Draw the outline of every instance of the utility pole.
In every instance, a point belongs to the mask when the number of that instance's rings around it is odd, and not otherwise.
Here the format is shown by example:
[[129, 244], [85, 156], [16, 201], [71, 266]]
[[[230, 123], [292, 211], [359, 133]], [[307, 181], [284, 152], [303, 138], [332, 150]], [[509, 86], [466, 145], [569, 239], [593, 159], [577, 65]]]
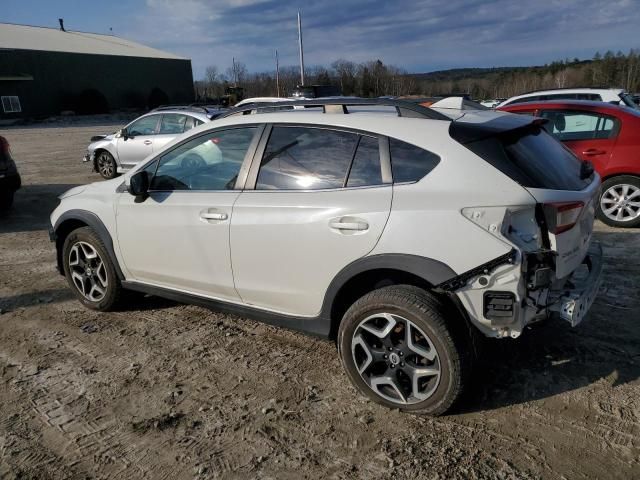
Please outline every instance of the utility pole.
[[234, 87], [237, 87], [238, 80], [237, 75], [237, 71], [235, 61], [235, 57], [232, 57], [232, 68], [234, 79]]
[[276, 48], [275, 52], [276, 68], [276, 81], [277, 97], [280, 97], [279, 78], [279, 65], [278, 52]]
[[304, 65], [303, 44], [302, 37], [301, 16], [300, 11], [298, 11], [297, 18], [298, 26], [299, 54], [300, 68], [300, 72], [301, 86], [304, 86], [305, 79], [304, 70]]

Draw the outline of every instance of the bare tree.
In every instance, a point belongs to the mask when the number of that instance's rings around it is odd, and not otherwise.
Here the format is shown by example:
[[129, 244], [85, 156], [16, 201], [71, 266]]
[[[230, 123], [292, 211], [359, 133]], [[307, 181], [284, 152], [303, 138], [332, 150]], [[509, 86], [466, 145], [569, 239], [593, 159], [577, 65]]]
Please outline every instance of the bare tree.
[[242, 86], [246, 79], [247, 75], [247, 68], [245, 64], [236, 60], [227, 70], [227, 75], [229, 82]]

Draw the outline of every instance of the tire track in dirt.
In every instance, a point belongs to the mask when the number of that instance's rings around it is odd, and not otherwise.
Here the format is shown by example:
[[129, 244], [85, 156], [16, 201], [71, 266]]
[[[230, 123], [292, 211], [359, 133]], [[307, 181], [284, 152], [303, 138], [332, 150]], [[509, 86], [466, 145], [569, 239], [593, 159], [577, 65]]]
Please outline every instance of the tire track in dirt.
[[[0, 359], [5, 363], [16, 367], [18, 376], [15, 386], [28, 397], [33, 410], [46, 426], [58, 433], [62, 450], [67, 460], [66, 466], [84, 465], [87, 471], [92, 471], [91, 464], [117, 464], [121, 465], [113, 474], [116, 479], [120, 472], [131, 468], [144, 477], [148, 476], [157, 471], [177, 479], [182, 469], [165, 464], [157, 455], [149, 458], [145, 441], [140, 442], [140, 436], [134, 433], [129, 425], [118, 423], [115, 418], [102, 418], [98, 409], [90, 410], [90, 403], [86, 396], [86, 378], [82, 378], [78, 373], [78, 364], [83, 364], [86, 360], [97, 362], [102, 372], [108, 371], [115, 376], [127, 362], [113, 355], [92, 351], [91, 345], [65, 335], [56, 334], [51, 337], [57, 341], [64, 339], [64, 347], [78, 357], [76, 363], [68, 359], [39, 372], [38, 365], [21, 362], [15, 358], [8, 357], [4, 352], [0, 352]], [[39, 336], [45, 346], [49, 344], [51, 339], [46, 336]], [[29, 375], [22, 375], [22, 372], [37, 372]]]

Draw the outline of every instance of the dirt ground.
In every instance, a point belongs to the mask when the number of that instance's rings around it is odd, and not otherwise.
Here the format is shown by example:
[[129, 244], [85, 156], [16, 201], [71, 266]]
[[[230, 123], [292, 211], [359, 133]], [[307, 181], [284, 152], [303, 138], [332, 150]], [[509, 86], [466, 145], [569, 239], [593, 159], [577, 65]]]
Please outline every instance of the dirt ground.
[[48, 215], [57, 203], [56, 196], [72, 186], [100, 179], [81, 160], [90, 136], [115, 130], [115, 126], [107, 127], [69, 125], [0, 130], [9, 139], [25, 183], [9, 216], [0, 219], [0, 478], [123, 478], [127, 479], [240, 478], [286, 479], [349, 478], [402, 479], [499, 478], [640, 478], [640, 231], [615, 230], [598, 224], [596, 238], [603, 243], [607, 259], [603, 288], [585, 322], [575, 329], [561, 322], [549, 322], [530, 330], [518, 340], [491, 341], [467, 399], [458, 411], [442, 418], [422, 418], [387, 410], [358, 396], [341, 370], [334, 344], [245, 319], [149, 297], [141, 299], [124, 312], [98, 315], [75, 302], [63, 278], [55, 270], [53, 248], [47, 237]]

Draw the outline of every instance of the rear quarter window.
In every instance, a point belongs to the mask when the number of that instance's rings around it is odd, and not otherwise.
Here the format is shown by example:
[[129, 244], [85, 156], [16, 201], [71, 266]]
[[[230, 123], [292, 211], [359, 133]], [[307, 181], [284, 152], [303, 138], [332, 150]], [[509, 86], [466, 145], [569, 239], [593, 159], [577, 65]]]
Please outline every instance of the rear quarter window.
[[440, 157], [433, 153], [408, 143], [395, 139], [389, 139], [389, 141], [393, 180], [394, 183], [400, 183], [417, 182], [434, 169], [440, 161]]

